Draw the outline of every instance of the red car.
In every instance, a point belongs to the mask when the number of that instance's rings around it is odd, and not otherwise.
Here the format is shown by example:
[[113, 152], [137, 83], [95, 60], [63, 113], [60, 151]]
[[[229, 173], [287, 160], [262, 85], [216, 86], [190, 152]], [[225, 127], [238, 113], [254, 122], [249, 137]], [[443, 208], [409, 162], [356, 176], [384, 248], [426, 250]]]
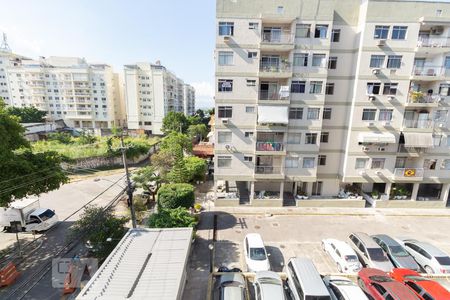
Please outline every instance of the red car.
[[442, 286], [437, 282], [423, 277], [418, 273], [414, 271], [409, 269], [399, 268], [395, 268], [390, 272], [391, 277], [398, 281], [403, 283], [414, 291], [419, 296], [426, 300], [430, 299], [433, 300], [446, 300], [450, 299], [450, 293], [447, 289]]
[[393, 279], [386, 273], [380, 270], [372, 268], [363, 268], [358, 274], [358, 284], [363, 291], [372, 296], [373, 300], [422, 300], [422, 298], [418, 297], [412, 290], [408, 288], [403, 284]]

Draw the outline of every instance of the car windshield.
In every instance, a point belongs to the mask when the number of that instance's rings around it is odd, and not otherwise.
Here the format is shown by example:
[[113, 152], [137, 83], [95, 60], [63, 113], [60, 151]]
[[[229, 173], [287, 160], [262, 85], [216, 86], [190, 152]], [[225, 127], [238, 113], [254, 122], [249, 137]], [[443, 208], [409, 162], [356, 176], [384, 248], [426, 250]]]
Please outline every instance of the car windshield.
[[39, 218], [43, 221], [45, 221], [53, 217], [55, 214], [52, 210], [48, 209], [46, 211], [39, 215]]
[[388, 259], [385, 255], [382, 249], [380, 248], [369, 248], [368, 251], [368, 253], [370, 257], [373, 261], [377, 261], [381, 262], [388, 261]]
[[442, 256], [444, 257], [435, 257], [438, 262], [442, 265], [450, 266], [450, 257], [446, 256]]
[[273, 278], [260, 278], [259, 281], [262, 284], [279, 285], [277, 286], [281, 286], [280, 281], [279, 281]]
[[390, 282], [395, 281], [391, 278], [386, 276], [379, 275], [375, 275], [373, 276], [369, 276], [369, 277], [372, 281], [379, 282]]
[[349, 262], [357, 262], [358, 260], [357, 256], [355, 255], [346, 255], [345, 258], [346, 261]]
[[259, 260], [261, 261], [266, 259], [266, 254], [264, 248], [250, 248], [250, 258], [253, 260]]
[[338, 279], [334, 280], [331, 280], [332, 283], [339, 286], [354, 286], [354, 283], [349, 280], [343, 280]]
[[429, 280], [421, 276], [413, 275], [407, 275], [405, 276], [404, 277], [404, 278], [412, 281], [427, 281]]
[[410, 255], [405, 251], [403, 247], [399, 246], [390, 246], [389, 248], [392, 255], [394, 256], [401, 257], [406, 257]]

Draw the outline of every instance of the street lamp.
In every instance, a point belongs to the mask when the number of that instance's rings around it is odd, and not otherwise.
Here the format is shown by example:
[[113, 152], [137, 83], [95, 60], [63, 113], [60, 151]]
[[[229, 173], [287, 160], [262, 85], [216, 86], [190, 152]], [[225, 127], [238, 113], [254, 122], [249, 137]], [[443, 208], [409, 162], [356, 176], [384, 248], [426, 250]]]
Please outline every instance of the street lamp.
[[210, 263], [209, 261], [210, 269], [210, 273], [213, 273], [214, 269], [213, 261], [214, 249], [214, 244], [212, 243], [211, 242], [208, 246], [208, 247], [210, 251]]

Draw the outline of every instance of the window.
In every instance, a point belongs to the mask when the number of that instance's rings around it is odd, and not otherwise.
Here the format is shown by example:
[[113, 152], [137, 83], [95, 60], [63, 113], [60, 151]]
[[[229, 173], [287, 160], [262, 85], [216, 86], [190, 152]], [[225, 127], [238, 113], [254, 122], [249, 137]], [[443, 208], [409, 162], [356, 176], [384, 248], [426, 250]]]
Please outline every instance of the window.
[[303, 168], [314, 168], [315, 166], [315, 158], [313, 157], [304, 157], [303, 160]]
[[314, 35], [315, 38], [319, 38], [323, 39], [327, 37], [327, 35], [328, 25], [319, 25], [319, 24], [315, 26], [315, 30]]
[[328, 95], [333, 95], [334, 93], [334, 88], [335, 84], [333, 83], [326, 83], [325, 94]]
[[326, 55], [324, 54], [313, 54], [312, 62], [312, 66], [315, 67], [325, 67], [325, 63]]
[[443, 135], [433, 134], [433, 143], [434, 147], [439, 147], [441, 146], [442, 136]]
[[144, 122], [144, 125], [148, 126], [152, 125], [152, 122]]
[[392, 119], [393, 114], [393, 110], [391, 109], [380, 109], [379, 115], [378, 118], [379, 121], [391, 121]]
[[328, 69], [336, 69], [337, 67], [337, 62], [338, 58], [336, 57], [329, 57], [328, 64]]
[[288, 168], [298, 168], [298, 158], [295, 158], [287, 157], [285, 161], [285, 167]]
[[383, 91], [383, 95], [396, 95], [397, 91], [398, 83], [385, 83], [384, 86]]
[[367, 84], [367, 94], [370, 95], [376, 94], [377, 96], [380, 92], [381, 86], [381, 83], [377, 83], [369, 82]]
[[393, 28], [391, 38], [394, 40], [403, 40], [406, 38], [407, 26], [393, 26]]
[[249, 29], [256, 29], [256, 30], [258, 29], [258, 25], [260, 25], [256, 22], [249, 22]]
[[219, 65], [232, 65], [233, 63], [233, 52], [231, 51], [219, 51]]
[[232, 36], [234, 33], [234, 23], [232, 22], [219, 22], [219, 36], [225, 36], [227, 35]]
[[246, 113], [254, 113], [255, 111], [255, 107], [253, 106], [246, 106], [245, 109], [246, 109]]
[[426, 170], [434, 170], [436, 169], [436, 165], [437, 161], [436, 159], [425, 159], [424, 161], [423, 168]]
[[384, 64], [385, 55], [371, 55], [370, 66], [370, 68], [382, 68]]
[[230, 106], [219, 106], [218, 109], [218, 118], [231, 118], [232, 116], [232, 107]]
[[229, 168], [231, 167], [231, 163], [232, 159], [231, 156], [218, 156], [217, 163], [218, 161], [218, 167], [221, 168]]
[[305, 89], [306, 83], [305, 81], [292, 81], [291, 84], [291, 93], [305, 93]]
[[306, 133], [305, 136], [305, 144], [317, 144], [317, 133]]
[[327, 120], [331, 119], [332, 113], [332, 108], [324, 108], [323, 113], [323, 119], [329, 119]]
[[247, 162], [252, 162], [253, 161], [253, 157], [251, 156], [244, 156], [244, 161]]
[[371, 121], [375, 120], [376, 110], [377, 109], [363, 109], [362, 120], [365, 121]]
[[249, 51], [248, 54], [248, 58], [256, 58], [257, 56], [257, 52], [255, 51]]
[[310, 86], [309, 93], [312, 94], [320, 94], [322, 91], [322, 81], [312, 81], [310, 82]]
[[218, 92], [232, 92], [233, 82], [233, 80], [221, 79], [219, 79], [218, 82]]
[[307, 113], [307, 119], [310, 120], [317, 120], [319, 119], [320, 109], [321, 108], [308, 108]]
[[295, 108], [290, 108], [289, 113], [289, 119], [302, 119], [303, 113], [303, 108], [293, 107]]
[[374, 39], [387, 39], [390, 26], [386, 26], [378, 25], [376, 27], [375, 25], [374, 35]]
[[446, 123], [447, 119], [448, 110], [436, 110], [434, 114], [434, 121], [440, 123]]
[[329, 139], [329, 132], [321, 132], [320, 141], [322, 143], [328, 143]]
[[306, 67], [308, 64], [308, 54], [306, 53], [294, 53], [293, 61], [293, 65], [296, 66]]
[[314, 182], [312, 186], [312, 191], [311, 195], [314, 196], [320, 196], [321, 194], [323, 182], [321, 181], [316, 181], [318, 182]]
[[247, 86], [256, 86], [256, 80], [251, 80], [247, 79], [246, 82]]
[[387, 64], [387, 68], [392, 69], [399, 69], [401, 66], [402, 56], [400, 55], [389, 55], [388, 57]]
[[245, 132], [244, 134], [246, 138], [252, 138], [254, 134], [253, 132]]
[[309, 24], [297, 24], [296, 27], [296, 32], [295, 37], [298, 38], [308, 38], [310, 37], [311, 25]]
[[445, 84], [440, 84], [439, 89], [439, 94], [443, 96], [450, 96], [450, 85], [443, 83]]
[[326, 164], [326, 155], [319, 155], [318, 158], [318, 165], [321, 166], [325, 166]]
[[288, 136], [287, 143], [290, 144], [300, 144], [301, 142], [301, 133], [289, 133]]
[[331, 42], [339, 42], [340, 40], [340, 36], [341, 30], [339, 29], [332, 29], [331, 36]]
[[447, 159], [443, 160], [443, 161], [441, 165], [441, 169], [446, 170], [450, 170], [450, 159]]
[[385, 162], [385, 158], [373, 158], [372, 160], [371, 169], [383, 169], [384, 167]]

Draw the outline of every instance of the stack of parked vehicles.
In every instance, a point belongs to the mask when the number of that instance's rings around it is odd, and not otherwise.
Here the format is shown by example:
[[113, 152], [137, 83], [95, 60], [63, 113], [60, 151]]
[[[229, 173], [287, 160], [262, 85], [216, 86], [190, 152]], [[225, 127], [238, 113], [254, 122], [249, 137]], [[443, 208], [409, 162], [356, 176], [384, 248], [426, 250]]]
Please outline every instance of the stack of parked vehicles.
[[[270, 255], [267, 251], [261, 236], [255, 233], [248, 234], [243, 240], [244, 256], [246, 271], [253, 273], [252, 280], [252, 288], [248, 288], [248, 283], [242, 273], [221, 273], [216, 286], [215, 299], [226, 300], [263, 299], [286, 300], [395, 300], [450, 300], [450, 291], [445, 288], [437, 282], [423, 276], [419, 272], [431, 274], [450, 274], [450, 257], [444, 252], [428, 243], [411, 239], [404, 239], [394, 238], [384, 234], [379, 234], [370, 236], [365, 233], [357, 232], [349, 234], [347, 242], [335, 239], [322, 239], [322, 248], [329, 255], [336, 265], [337, 270], [346, 275], [340, 276], [321, 276], [311, 259], [304, 257], [296, 257], [290, 258], [284, 268], [285, 278], [281, 278], [279, 273], [271, 271], [271, 266], [269, 260]], [[356, 277], [356, 282], [348, 278], [349, 274]]]

